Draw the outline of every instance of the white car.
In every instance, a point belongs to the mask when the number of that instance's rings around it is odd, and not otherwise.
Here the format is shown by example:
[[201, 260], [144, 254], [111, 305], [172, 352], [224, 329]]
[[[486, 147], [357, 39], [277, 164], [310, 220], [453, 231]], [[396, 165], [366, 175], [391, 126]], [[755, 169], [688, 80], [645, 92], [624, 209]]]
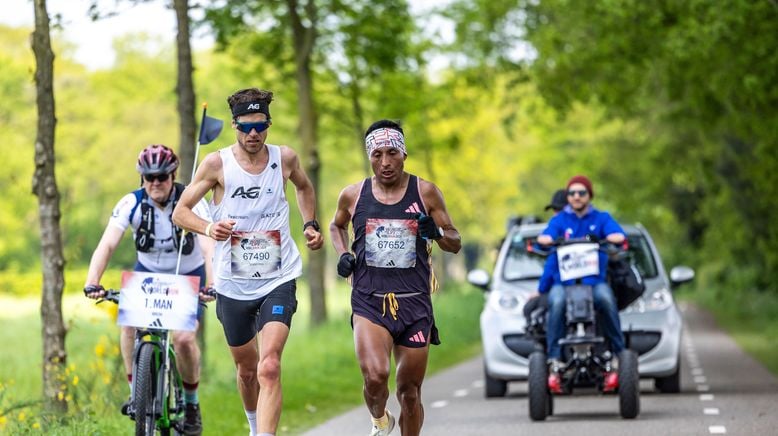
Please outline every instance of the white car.
[[[529, 296], [537, 290], [545, 258], [526, 249], [545, 228], [545, 224], [517, 224], [510, 228], [500, 250], [491, 279], [486, 271], [477, 269], [469, 272], [468, 281], [486, 291], [486, 301], [480, 317], [480, 324], [483, 347], [486, 397], [498, 397], [506, 395], [508, 382], [526, 380], [528, 376], [528, 357], [538, 346], [534, 340], [526, 334], [526, 322], [522, 310]], [[634, 226], [623, 226], [629, 241], [629, 258], [641, 273], [646, 285], [644, 294], [619, 314], [627, 347], [639, 353], [639, 371], [641, 378], [653, 378], [659, 392], [676, 393], [680, 391], [680, 350], [682, 319], [674, 301], [671, 291], [675, 286], [693, 279], [695, 271], [682, 265], [673, 268], [668, 278], [658, 252], [646, 229], [639, 224]]]

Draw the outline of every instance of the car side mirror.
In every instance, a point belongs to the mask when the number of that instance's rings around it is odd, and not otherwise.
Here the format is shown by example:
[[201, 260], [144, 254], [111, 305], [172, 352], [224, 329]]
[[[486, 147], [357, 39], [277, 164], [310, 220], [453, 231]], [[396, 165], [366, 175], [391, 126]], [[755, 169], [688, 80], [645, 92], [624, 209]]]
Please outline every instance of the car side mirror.
[[484, 270], [480, 269], [476, 269], [470, 271], [467, 275], [467, 281], [473, 285], [485, 291], [489, 290], [490, 275]]
[[680, 285], [684, 283], [688, 282], [694, 279], [695, 273], [693, 269], [689, 267], [685, 266], [676, 266], [671, 269], [670, 274], [671, 287], [676, 288]]

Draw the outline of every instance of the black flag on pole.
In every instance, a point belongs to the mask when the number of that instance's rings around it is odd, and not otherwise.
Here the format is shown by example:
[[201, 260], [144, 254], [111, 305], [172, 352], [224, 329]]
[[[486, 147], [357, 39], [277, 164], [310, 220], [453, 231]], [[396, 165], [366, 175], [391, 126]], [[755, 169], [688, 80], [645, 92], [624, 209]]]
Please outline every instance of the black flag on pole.
[[223, 121], [215, 118], [210, 117], [205, 114], [206, 109], [204, 106], [203, 112], [203, 116], [200, 128], [200, 132], [198, 141], [200, 145], [204, 145], [210, 143], [218, 137], [223, 127]]

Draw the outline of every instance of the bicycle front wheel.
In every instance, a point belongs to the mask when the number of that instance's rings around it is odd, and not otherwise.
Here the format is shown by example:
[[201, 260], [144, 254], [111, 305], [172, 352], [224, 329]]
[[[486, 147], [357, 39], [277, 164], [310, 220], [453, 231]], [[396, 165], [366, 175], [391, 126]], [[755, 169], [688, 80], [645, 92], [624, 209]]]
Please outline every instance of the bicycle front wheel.
[[137, 357], [137, 361], [135, 385], [133, 395], [133, 401], [135, 410], [136, 436], [149, 436], [154, 435], [157, 417], [154, 410], [155, 384], [156, 365], [154, 347], [151, 343], [142, 344]]

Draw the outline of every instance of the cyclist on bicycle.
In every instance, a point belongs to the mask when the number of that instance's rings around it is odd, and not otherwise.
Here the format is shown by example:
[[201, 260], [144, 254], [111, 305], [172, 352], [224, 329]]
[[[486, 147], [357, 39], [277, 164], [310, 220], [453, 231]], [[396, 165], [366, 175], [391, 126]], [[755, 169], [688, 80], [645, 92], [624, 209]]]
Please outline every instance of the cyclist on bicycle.
[[[172, 213], [184, 188], [182, 184], [174, 183], [179, 161], [175, 153], [169, 147], [154, 144], [147, 147], [140, 152], [136, 168], [141, 176], [141, 188], [126, 195], [117, 203], [102, 237], [91, 258], [84, 291], [88, 298], [101, 298], [105, 293], [100, 281], [109, 261], [128, 227], [132, 227], [137, 255], [134, 271], [161, 273], [176, 273], [182, 230], [172, 222]], [[179, 358], [177, 364], [183, 380], [186, 407], [185, 412], [184, 433], [188, 435], [200, 435], [202, 427], [197, 389], [200, 376], [200, 352], [196, 339], [196, 332], [176, 332], [172, 334], [174, 347]], [[207, 277], [213, 277], [210, 272], [213, 243], [209, 238], [197, 237], [190, 233], [184, 236], [180, 269], [185, 275], [200, 276], [200, 288], [205, 286]], [[132, 390], [132, 358], [134, 346], [135, 328], [123, 326], [120, 339], [121, 350], [128, 381]], [[207, 205], [203, 201], [199, 206], [198, 214], [206, 219], [211, 219]], [[129, 414], [130, 401], [122, 406], [122, 413]], [[201, 294], [201, 299], [206, 301], [211, 298]]]
[[[568, 239], [589, 237], [595, 240], [605, 240], [614, 244], [621, 244], [625, 238], [624, 231], [609, 213], [595, 209], [590, 203], [594, 195], [592, 183], [587, 177], [580, 175], [571, 178], [567, 184], [567, 195], [568, 205], [550, 220], [547, 227], [537, 239], [539, 244], [548, 245], [558, 238]], [[561, 281], [556, 256], [551, 256], [544, 267], [553, 275], [553, 284], [548, 295], [547, 340], [548, 353], [551, 369], [548, 382], [551, 392], [561, 392], [561, 379], [557, 370], [560, 366], [561, 350], [558, 341], [564, 334], [564, 317], [565, 295], [563, 285], [573, 284]], [[605, 335], [609, 341], [612, 353], [616, 357], [624, 348], [624, 340], [614, 294], [606, 280], [607, 254], [600, 252], [600, 275], [582, 278], [582, 283], [593, 286], [594, 304], [602, 323]], [[614, 370], [606, 375], [604, 391], [613, 391], [619, 386], [615, 358], [612, 366]]]

